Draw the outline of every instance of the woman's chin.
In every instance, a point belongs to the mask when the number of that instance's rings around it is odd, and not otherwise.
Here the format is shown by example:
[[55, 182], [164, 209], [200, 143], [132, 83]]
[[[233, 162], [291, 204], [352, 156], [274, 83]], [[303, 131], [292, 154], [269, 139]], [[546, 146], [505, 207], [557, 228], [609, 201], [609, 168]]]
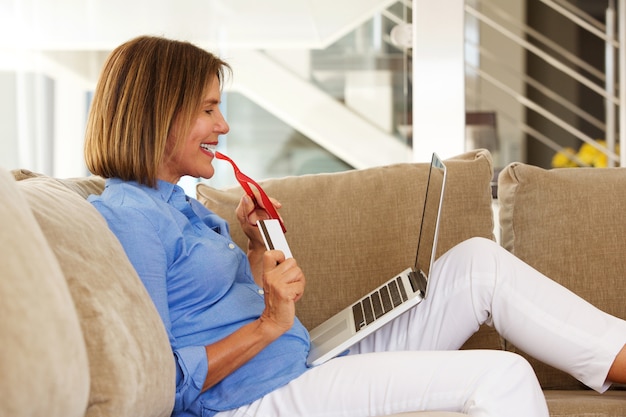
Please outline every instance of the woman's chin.
[[206, 179], [209, 179], [213, 177], [215, 173], [214, 168], [213, 170], [211, 166], [211, 169], [206, 169], [201, 172], [199, 177]]

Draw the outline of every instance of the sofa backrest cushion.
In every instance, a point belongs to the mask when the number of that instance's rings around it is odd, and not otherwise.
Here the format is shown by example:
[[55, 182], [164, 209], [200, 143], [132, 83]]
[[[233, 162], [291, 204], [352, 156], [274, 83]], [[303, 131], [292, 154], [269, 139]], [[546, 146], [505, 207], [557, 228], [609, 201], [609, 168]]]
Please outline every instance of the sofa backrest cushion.
[[[363, 294], [414, 263], [429, 164], [416, 163], [396, 165], [328, 174], [319, 174], [268, 180], [260, 183], [268, 194], [282, 202], [281, 214], [285, 222], [290, 249], [307, 277], [306, 294], [298, 304], [298, 316], [309, 329], [354, 301], [354, 294]], [[487, 151], [475, 151], [448, 160], [448, 177], [438, 249], [438, 255], [469, 237], [478, 236], [493, 238], [492, 198], [490, 185], [493, 171], [491, 157]], [[206, 206], [229, 221], [233, 238], [242, 248], [246, 248], [247, 240], [233, 214], [243, 192], [239, 186], [226, 190], [218, 190], [202, 183], [197, 186], [197, 197]]]
[[[572, 168], [548, 170], [520, 163], [514, 163], [505, 168], [499, 175], [498, 188], [502, 245], [533, 267], [609, 313], [626, 319], [626, 305], [624, 298], [626, 287], [624, 256], [626, 252], [626, 222], [623, 218], [623, 213], [626, 208], [626, 169]], [[566, 389], [580, 386], [578, 382], [565, 374], [531, 360], [545, 388]]]
[[135, 417], [140, 416], [169, 416], [173, 406], [175, 387], [175, 364], [167, 336], [157, 311], [119, 242], [110, 230], [104, 219], [84, 197], [90, 192], [101, 190], [102, 179], [94, 178], [59, 180], [39, 175], [19, 176], [22, 180], [17, 183], [33, 212], [60, 264], [78, 312], [88, 352], [91, 386], [87, 416]]
[[86, 347], [77, 314], [60, 266], [51, 250], [26, 201], [7, 171], [0, 170], [0, 257], [2, 268], [0, 283], [0, 333], [2, 340], [0, 347], [0, 416], [22, 416], [79, 417], [85, 414], [89, 392], [89, 372]]
[[[104, 190], [105, 182], [104, 178], [93, 175], [86, 177], [82, 177], [53, 180], [65, 186], [69, 190], [86, 199], [90, 194], [100, 194]], [[45, 175], [25, 169], [16, 169], [11, 172], [17, 182], [27, 179], [38, 178], [50, 178]]]

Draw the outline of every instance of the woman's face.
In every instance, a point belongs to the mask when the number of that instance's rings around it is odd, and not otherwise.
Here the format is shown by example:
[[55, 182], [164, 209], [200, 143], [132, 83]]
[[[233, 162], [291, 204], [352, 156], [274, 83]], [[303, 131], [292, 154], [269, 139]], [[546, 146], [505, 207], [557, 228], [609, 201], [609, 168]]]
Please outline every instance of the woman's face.
[[[196, 115], [192, 119], [192, 123], [189, 128], [187, 137], [177, 137], [180, 130], [180, 118], [175, 118], [168, 137], [168, 149], [175, 149], [173, 154], [166, 155], [159, 169], [158, 178], [174, 184], [178, 182], [182, 176], [187, 175], [195, 177], [210, 178], [215, 174], [211, 163], [214, 158], [214, 150], [218, 143], [219, 135], [227, 134], [229, 127], [220, 110], [219, 106], [221, 99], [220, 83], [215, 76], [205, 94]], [[171, 146], [179, 140], [176, 147]]]

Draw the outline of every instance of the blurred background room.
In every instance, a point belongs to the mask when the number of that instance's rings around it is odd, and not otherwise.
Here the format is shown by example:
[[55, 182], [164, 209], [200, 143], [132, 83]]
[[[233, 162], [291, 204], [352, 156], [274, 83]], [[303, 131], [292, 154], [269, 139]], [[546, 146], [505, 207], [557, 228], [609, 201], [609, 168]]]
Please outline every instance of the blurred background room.
[[[624, 156], [619, 153], [620, 126], [626, 126], [624, 59], [626, 0], [344, 0], [266, 0], [262, 2], [238, 0], [0, 0], [0, 124], [3, 136], [0, 142], [0, 165], [9, 169], [24, 168], [61, 178], [87, 175], [82, 154], [85, 121], [95, 83], [107, 54], [119, 44], [143, 33], [190, 41], [221, 56], [233, 66], [235, 76], [226, 83], [221, 106], [232, 129], [219, 148], [232, 157], [247, 174], [258, 179], [354, 169], [411, 161], [427, 162], [434, 150], [445, 158], [479, 147], [491, 150], [496, 168], [517, 160], [539, 166], [624, 166]], [[217, 172], [211, 183], [218, 188], [235, 184], [229, 165], [216, 163]]]

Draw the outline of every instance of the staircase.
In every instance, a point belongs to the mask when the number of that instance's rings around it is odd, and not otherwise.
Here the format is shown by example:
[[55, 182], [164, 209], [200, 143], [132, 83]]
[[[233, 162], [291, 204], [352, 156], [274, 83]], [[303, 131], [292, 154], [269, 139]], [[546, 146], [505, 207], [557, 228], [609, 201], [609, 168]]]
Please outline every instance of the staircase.
[[[91, 2], [64, 0], [62, 7], [53, 0], [32, 2], [0, 2], [0, 66], [5, 84], [18, 79], [17, 94], [42, 84], [28, 80], [42, 78], [50, 84], [44, 100], [6, 95], [1, 105], [18, 111], [13, 120], [1, 120], [10, 137], [2, 144], [3, 155], [18, 155], [17, 165], [60, 176], [84, 175], [80, 145], [82, 138], [82, 120], [77, 124], [75, 117], [84, 117], [88, 85], [93, 86], [107, 52], [125, 40], [143, 33], [153, 33], [192, 41], [223, 56], [235, 68], [235, 76], [229, 90], [241, 93], [350, 165], [357, 168], [412, 160], [412, 51], [395, 46], [388, 37], [392, 27], [412, 20], [413, 3], [421, 0], [273, 0], [258, 2], [239, 0], [185, 0], [175, 4], [165, 0]], [[617, 154], [621, 127], [626, 127], [626, 81], [626, 54], [620, 45], [626, 45], [626, 0], [466, 0], [462, 3], [466, 18], [465, 64], [466, 110], [474, 114], [494, 113], [499, 146], [493, 149], [501, 166], [515, 159], [548, 166], [553, 155], [569, 147], [577, 149], [584, 143], [606, 156], [607, 166], [626, 165], [626, 145]], [[51, 149], [44, 165], [31, 155], [33, 149]], [[581, 166], [589, 165], [573, 156], [572, 161]], [[42, 77], [28, 75], [40, 72]]]
[[[466, 1], [465, 8], [467, 19], [478, 35], [466, 40], [466, 49], [471, 58], [465, 60], [469, 87], [467, 108], [475, 110], [497, 110], [498, 118], [509, 132], [521, 132], [528, 154], [524, 155], [530, 163], [546, 167], [551, 165], [552, 156], [567, 149], [576, 150], [583, 146], [605, 156], [607, 166], [625, 165], [626, 159], [623, 147], [621, 157], [618, 153], [619, 126], [626, 126], [626, 109], [622, 104], [626, 96], [625, 83], [618, 84], [618, 80], [626, 80], [625, 53], [622, 45], [626, 44], [626, 1], [602, 1], [579, 1], [577, 6], [565, 0], [527, 0], [525, 8], [519, 9], [519, 3], [490, 0]], [[522, 59], [513, 63], [488, 45], [496, 45], [507, 50], [515, 50]], [[570, 158], [573, 165], [590, 167], [590, 163], [573, 154]], [[479, 34], [484, 34], [489, 40], [485, 42]], [[514, 103], [503, 108], [502, 102]]]

